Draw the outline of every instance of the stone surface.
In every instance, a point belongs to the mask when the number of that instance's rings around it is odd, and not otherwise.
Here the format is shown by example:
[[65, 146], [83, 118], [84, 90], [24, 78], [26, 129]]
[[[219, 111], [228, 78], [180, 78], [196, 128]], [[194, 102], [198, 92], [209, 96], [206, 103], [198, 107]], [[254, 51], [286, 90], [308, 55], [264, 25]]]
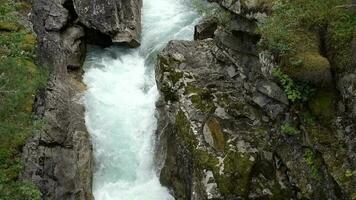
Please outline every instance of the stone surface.
[[83, 23], [87, 27], [99, 31], [104, 34], [109, 35], [112, 39], [113, 43], [127, 44], [133, 47], [136, 47], [140, 45], [141, 19], [141, 14], [142, 0], [105, 0], [101, 1], [79, 0], [73, 0], [74, 7], [81, 23]]
[[21, 179], [33, 182], [40, 190], [42, 194], [42, 199], [61, 200], [65, 199], [72, 200], [89, 200], [93, 199], [92, 192], [92, 167], [93, 163], [91, 138], [85, 127], [84, 114], [84, 107], [80, 100], [80, 94], [83, 89], [80, 85], [80, 79], [81, 67], [85, 53], [84, 28], [79, 25], [73, 23], [76, 15], [72, 10], [68, 9], [67, 1], [62, 1], [34, 0], [33, 5], [32, 24], [39, 40], [38, 51], [38, 65], [48, 68], [49, 76], [47, 85], [38, 92], [33, 108], [36, 116], [44, 123], [41, 129], [35, 132], [34, 135], [23, 148], [23, 160], [25, 168], [21, 176]]
[[216, 18], [207, 18], [209, 19], [205, 19], [195, 26], [194, 36], [194, 40], [201, 40], [214, 37], [214, 33], [216, 30], [218, 26], [218, 22]]
[[267, 52], [259, 52], [257, 45], [259, 38], [254, 31], [253, 14], [243, 15], [248, 11], [268, 8], [268, 1], [227, 1], [221, 0], [220, 4], [241, 16], [232, 19], [245, 18], [230, 23], [216, 31], [214, 39], [191, 41], [171, 41], [159, 56], [156, 68], [156, 79], [158, 88], [161, 94], [160, 102], [157, 106], [158, 112], [158, 122], [157, 137], [159, 141], [157, 162], [161, 169], [160, 180], [172, 190], [176, 199], [180, 200], [193, 199], [197, 200], [210, 199], [218, 200], [235, 199], [352, 199], [356, 197], [355, 189], [356, 185], [355, 173], [355, 122], [351, 116], [352, 108], [343, 113], [335, 112], [337, 100], [341, 107], [352, 107], [354, 88], [354, 73], [343, 74], [340, 76], [338, 88], [345, 101], [340, 100], [334, 93], [335, 84], [330, 76], [330, 65], [325, 58], [319, 63], [327, 74], [319, 80], [333, 86], [318, 94], [310, 102], [309, 108], [289, 102], [284, 92], [271, 74], [275, 66]]

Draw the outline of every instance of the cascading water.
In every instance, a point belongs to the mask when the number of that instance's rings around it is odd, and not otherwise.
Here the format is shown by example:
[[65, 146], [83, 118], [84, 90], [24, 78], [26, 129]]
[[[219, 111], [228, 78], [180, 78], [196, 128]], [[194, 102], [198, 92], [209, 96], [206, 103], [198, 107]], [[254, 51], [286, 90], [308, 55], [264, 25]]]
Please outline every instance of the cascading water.
[[157, 52], [163, 48], [170, 39], [192, 39], [194, 25], [198, 16], [191, 8], [188, 3], [181, 0], [144, 0], [143, 7], [143, 21], [142, 44], [140, 48], [136, 49], [113, 47], [105, 49], [93, 49], [88, 54], [85, 66], [84, 82], [89, 87], [84, 98], [86, 107], [86, 124], [93, 138], [95, 162], [94, 185], [94, 195], [96, 200], [166, 200], [173, 199], [166, 188], [162, 187], [157, 176], [153, 162], [154, 146], [154, 132], [156, 128], [155, 109], [155, 103], [158, 97], [158, 92], [155, 84], [153, 59]]

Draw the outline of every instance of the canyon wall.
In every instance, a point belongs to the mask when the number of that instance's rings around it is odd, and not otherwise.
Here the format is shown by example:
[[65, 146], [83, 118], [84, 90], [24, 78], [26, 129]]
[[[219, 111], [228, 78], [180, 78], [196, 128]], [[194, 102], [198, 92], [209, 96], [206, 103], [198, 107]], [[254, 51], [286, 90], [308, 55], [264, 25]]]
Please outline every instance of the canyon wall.
[[[293, 103], [273, 73], [277, 66], [269, 51], [262, 51], [257, 45], [261, 37], [257, 30], [257, 21], [268, 16], [271, 11], [271, 1], [240, 1], [220, 0], [216, 1], [232, 15], [231, 19], [224, 25], [218, 25], [214, 19], [205, 19], [196, 28], [195, 41], [171, 41], [159, 56], [156, 69], [156, 81], [162, 97], [157, 104], [159, 120], [157, 134], [159, 142], [158, 150], [160, 154], [158, 160], [162, 169], [160, 173], [161, 183], [172, 189], [177, 200], [235, 199], [355, 199], [356, 178], [353, 174], [356, 166], [354, 104], [356, 91], [354, 86], [355, 66], [335, 73], [332, 55], [336, 52], [328, 50], [305, 52], [316, 57], [318, 61], [316, 70], [308, 71], [304, 68], [297, 77], [316, 85], [316, 93], [306, 105]], [[354, 47], [351, 56], [356, 57]]]
[[32, 5], [32, 23], [39, 42], [38, 49], [38, 65], [49, 70], [48, 83], [45, 88], [38, 91], [34, 106], [34, 112], [43, 124], [40, 128], [28, 142], [23, 149], [23, 158], [25, 169], [20, 178], [33, 182], [40, 190], [42, 194], [42, 199], [60, 200], [79, 199], [88, 200], [93, 199], [92, 190], [93, 159], [91, 139], [85, 125], [84, 115], [85, 111], [80, 95], [85, 91], [86, 87], [81, 81], [82, 65], [85, 57], [87, 44], [110, 45], [114, 43], [124, 43], [134, 47], [138, 46], [141, 26], [140, 11], [142, 4], [141, 0], [132, 0], [128, 1], [116, 0], [102, 2], [78, 0], [33, 0]]

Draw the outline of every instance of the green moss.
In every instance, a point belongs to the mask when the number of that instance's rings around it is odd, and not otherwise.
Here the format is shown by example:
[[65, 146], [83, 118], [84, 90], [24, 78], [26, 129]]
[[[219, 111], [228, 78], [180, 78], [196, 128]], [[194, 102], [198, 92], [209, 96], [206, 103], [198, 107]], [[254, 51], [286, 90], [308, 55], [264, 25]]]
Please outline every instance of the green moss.
[[[233, 194], [240, 196], [247, 196], [249, 191], [251, 177], [252, 175], [252, 169], [255, 163], [254, 159], [251, 159], [251, 155], [246, 153], [240, 153], [233, 150], [228, 150], [224, 148], [226, 150], [223, 152], [223, 163], [220, 165], [218, 157], [214, 154], [203, 148], [198, 146], [199, 143], [196, 137], [198, 137], [192, 133], [190, 122], [182, 111], [179, 111], [176, 116], [176, 120], [177, 136], [183, 139], [185, 145], [192, 154], [192, 158], [197, 171], [203, 172], [205, 170], [209, 170], [213, 172], [215, 180], [218, 186], [219, 190], [223, 196], [227, 196]], [[214, 121], [211, 125], [213, 129], [219, 129]], [[225, 138], [220, 138], [221, 140], [225, 142]]]
[[[293, 63], [288, 62], [289, 58], [301, 53], [308, 52], [319, 52], [320, 46], [319, 42], [318, 31], [328, 27], [328, 33], [331, 39], [329, 46], [333, 48], [333, 64], [340, 68], [350, 67], [351, 61], [351, 51], [350, 45], [356, 25], [356, 16], [355, 12], [337, 7], [345, 4], [352, 3], [348, 0], [331, 0], [327, 1], [321, 0], [296, 0], [294, 1], [279, 1], [274, 7], [272, 15], [265, 20], [260, 22], [259, 26], [259, 30], [262, 36], [261, 47], [270, 50], [276, 57], [280, 65], [284, 66], [293, 65]], [[306, 59], [314, 66], [313, 63], [319, 63], [314, 59], [310, 57]], [[325, 63], [324, 59], [321, 63]], [[307, 63], [307, 67], [310, 65]]]
[[20, 29], [19, 25], [13, 22], [8, 22], [0, 21], [0, 32], [1, 30], [6, 31], [18, 31]]
[[213, 173], [217, 181], [218, 186], [223, 194], [236, 194], [240, 196], [246, 196], [249, 191], [249, 187], [252, 174], [252, 169], [255, 161], [251, 161], [249, 155], [233, 151], [229, 151], [225, 156], [224, 161], [224, 170], [222, 175]]
[[304, 76], [308, 74], [308, 73], [319, 72], [319, 74], [323, 74], [323, 72], [326, 72], [331, 70], [330, 64], [328, 60], [325, 57], [321, 56], [319, 52], [302, 52], [304, 53], [299, 53], [294, 56], [290, 58], [290, 62], [294, 61], [294, 65], [290, 65], [286, 66], [283, 67], [283, 71], [291, 77], [296, 78], [300, 80], [304, 80]]
[[175, 120], [178, 133], [181, 138], [183, 138], [183, 139], [185, 143], [192, 152], [196, 147], [198, 143], [197, 139], [196, 139], [194, 134], [190, 128], [190, 124], [183, 111], [179, 110], [179, 111], [176, 116], [176, 120]]
[[310, 100], [308, 104], [310, 109], [312, 113], [320, 119], [327, 124], [329, 123], [331, 119], [333, 119], [336, 113], [336, 107], [335, 105], [337, 98], [336, 94], [331, 90], [319, 90]]
[[[334, 7], [343, 4], [350, 2], [347, 0], [331, 0], [327, 1], [321, 0], [300, 0], [298, 1], [278, 1], [273, 10], [272, 16], [263, 21], [260, 22], [259, 29], [263, 39], [261, 45], [270, 50], [277, 56], [288, 56], [292, 55], [300, 50], [300, 47], [312, 43], [313, 38], [308, 36], [312, 32], [309, 30], [315, 30], [327, 25], [334, 17]], [[307, 36], [303, 38], [304, 32]]]
[[333, 65], [336, 67], [337, 71], [342, 72], [346, 70], [351, 68], [352, 51], [351, 44], [353, 37], [356, 37], [356, 12], [350, 10], [340, 9], [335, 9], [334, 14], [334, 18], [330, 23], [328, 27], [328, 35], [330, 39], [326, 42], [328, 42], [331, 49], [332, 55]]
[[204, 112], [210, 113], [214, 112], [216, 108], [213, 101], [214, 98], [209, 90], [205, 89], [201, 89], [200, 91], [196, 90], [198, 93], [193, 94], [190, 98], [194, 107]]
[[199, 94], [203, 92], [203, 89], [200, 88], [195, 86], [190, 83], [189, 82], [185, 88], [185, 90], [184, 94]]
[[317, 163], [316, 162], [316, 157], [314, 153], [311, 149], [306, 149], [304, 156], [304, 159], [306, 163], [310, 169], [312, 177], [319, 180], [320, 176]]
[[[176, 69], [177, 65], [180, 64], [176, 60], [168, 58], [164, 56], [159, 56], [158, 58], [159, 64], [158, 64], [160, 68], [159, 72], [162, 76], [161, 80], [159, 80], [162, 84], [162, 85], [160, 89], [163, 94], [166, 101], [176, 101], [178, 100], [177, 91], [183, 84], [179, 83], [179, 79], [180, 81], [184, 76], [183, 72]], [[176, 85], [179, 84], [181, 85]]]

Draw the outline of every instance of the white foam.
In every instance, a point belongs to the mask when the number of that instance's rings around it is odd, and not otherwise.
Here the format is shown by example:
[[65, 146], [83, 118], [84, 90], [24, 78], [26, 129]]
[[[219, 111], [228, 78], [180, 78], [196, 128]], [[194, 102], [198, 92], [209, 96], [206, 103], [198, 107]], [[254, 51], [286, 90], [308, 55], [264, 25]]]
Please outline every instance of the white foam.
[[183, 1], [175, 0], [144, 0], [143, 13], [143, 23], [142, 44], [140, 48], [132, 50], [123, 48], [112, 47], [104, 50], [100, 49], [95, 49], [89, 52], [85, 64], [84, 82], [89, 86], [84, 99], [86, 107], [86, 124], [93, 138], [95, 162], [94, 185], [94, 195], [96, 200], [168, 200], [173, 199], [166, 188], [162, 187], [157, 176], [153, 165], [154, 133], [156, 128], [155, 109], [155, 103], [158, 97], [158, 93], [154, 78], [154, 66], [147, 59], [158, 50], [162, 49], [167, 42], [172, 39], [192, 39], [194, 23], [198, 17]]

